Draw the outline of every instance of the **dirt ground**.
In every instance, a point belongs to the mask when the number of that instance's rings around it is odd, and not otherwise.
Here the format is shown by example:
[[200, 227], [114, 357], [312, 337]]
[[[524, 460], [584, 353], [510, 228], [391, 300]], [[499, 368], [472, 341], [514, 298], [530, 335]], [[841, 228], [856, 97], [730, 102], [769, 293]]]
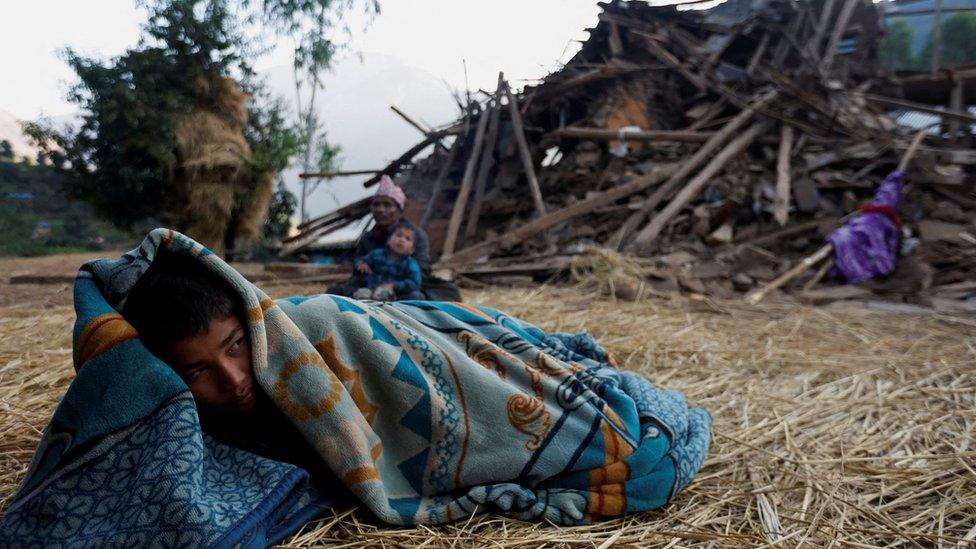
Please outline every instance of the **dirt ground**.
[[[713, 443], [705, 466], [689, 487], [659, 511], [572, 529], [524, 523], [489, 514], [442, 527], [394, 528], [367, 522], [356, 511], [312, 522], [286, 544], [297, 547], [332, 545], [354, 546], [635, 547], [762, 547], [780, 540], [783, 546], [845, 546], [970, 547], [976, 539], [976, 353], [976, 325], [971, 318], [943, 318], [872, 311], [856, 305], [816, 308], [783, 303], [751, 308], [735, 303], [643, 300], [623, 303], [589, 288], [545, 286], [515, 288], [488, 287], [465, 291], [465, 300], [499, 308], [551, 331], [589, 331], [616, 356], [622, 367], [640, 372], [660, 386], [684, 392], [690, 404], [707, 408], [714, 417]], [[69, 284], [8, 284], [10, 275], [72, 273], [88, 257], [116, 255], [111, 252], [30, 259], [0, 259], [0, 514], [17, 489], [41, 433], [71, 379], [71, 290]], [[318, 292], [322, 288], [278, 285], [263, 287], [273, 297]]]

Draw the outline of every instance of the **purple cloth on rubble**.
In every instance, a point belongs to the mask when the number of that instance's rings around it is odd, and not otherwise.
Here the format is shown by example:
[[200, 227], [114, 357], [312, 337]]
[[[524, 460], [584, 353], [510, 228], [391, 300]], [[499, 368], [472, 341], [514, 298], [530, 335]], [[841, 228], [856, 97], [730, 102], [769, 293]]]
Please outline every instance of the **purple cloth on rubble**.
[[[840, 228], [831, 233], [825, 240], [834, 245], [835, 266], [830, 275], [845, 281], [849, 284], [856, 284], [872, 278], [889, 274], [895, 269], [897, 254], [899, 230], [894, 221], [883, 213], [877, 212], [863, 212]], [[897, 212], [900, 206], [905, 173], [897, 170], [890, 173], [881, 185], [875, 196], [874, 204], [888, 207]]]

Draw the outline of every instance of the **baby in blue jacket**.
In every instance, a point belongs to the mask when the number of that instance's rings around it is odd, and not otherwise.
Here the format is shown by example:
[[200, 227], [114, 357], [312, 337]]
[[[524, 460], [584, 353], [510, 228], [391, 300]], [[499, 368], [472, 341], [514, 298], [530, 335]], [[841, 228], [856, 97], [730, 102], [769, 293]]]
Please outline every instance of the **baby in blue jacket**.
[[389, 301], [401, 299], [425, 299], [419, 290], [421, 282], [421, 272], [418, 262], [412, 257], [416, 237], [413, 230], [409, 226], [400, 225], [395, 228], [385, 247], [375, 249], [354, 261], [353, 266], [357, 274], [366, 276], [366, 287], [358, 289], [352, 296], [357, 299], [371, 299]]

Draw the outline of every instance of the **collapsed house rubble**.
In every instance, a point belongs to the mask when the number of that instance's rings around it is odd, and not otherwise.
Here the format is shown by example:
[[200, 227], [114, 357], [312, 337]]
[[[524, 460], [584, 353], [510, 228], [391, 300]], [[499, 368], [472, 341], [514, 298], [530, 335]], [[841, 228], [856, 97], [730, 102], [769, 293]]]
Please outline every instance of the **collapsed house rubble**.
[[[933, 111], [901, 97], [897, 80], [879, 64], [880, 19], [871, 0], [731, 1], [705, 12], [616, 0], [601, 4], [602, 14], [580, 51], [560, 70], [516, 94], [500, 74], [497, 90], [483, 92], [464, 106], [462, 119], [425, 135], [423, 140], [364, 183], [371, 187], [385, 172], [409, 195], [407, 217], [427, 230], [438, 269], [476, 278], [518, 275], [544, 277], [569, 269], [578, 253], [594, 249], [621, 251], [642, 267], [643, 284], [656, 293], [683, 292], [727, 298], [743, 294], [773, 279], [823, 244], [824, 237], [866, 202], [907, 146], [915, 129], [895, 125], [892, 109]], [[902, 253], [895, 274], [854, 288], [831, 283], [827, 268], [812, 270], [783, 288], [803, 299], [816, 302], [881, 294], [897, 300], [908, 297], [955, 310], [969, 309], [968, 297], [976, 294], [976, 225], [971, 125], [976, 117], [960, 109], [940, 109], [941, 124], [931, 129], [909, 169], [902, 211]], [[319, 238], [368, 216], [368, 198], [302, 224], [299, 234], [285, 243], [283, 255], [296, 253]], [[432, 154], [415, 158], [433, 144]]]

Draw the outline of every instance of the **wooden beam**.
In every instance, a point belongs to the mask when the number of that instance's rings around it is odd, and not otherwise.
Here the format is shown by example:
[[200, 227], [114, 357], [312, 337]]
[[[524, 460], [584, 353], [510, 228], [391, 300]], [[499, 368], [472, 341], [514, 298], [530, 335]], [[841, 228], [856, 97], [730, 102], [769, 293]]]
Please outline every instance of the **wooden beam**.
[[633, 245], [634, 251], [645, 252], [669, 222], [693, 199], [698, 195], [701, 190], [716, 174], [720, 172], [731, 159], [744, 152], [749, 145], [768, 127], [768, 121], [762, 120], [754, 124], [745, 132], [731, 142], [720, 152], [691, 180], [680, 191], [673, 200], [638, 233]]
[[350, 176], [363, 175], [371, 175], [381, 173], [383, 173], [383, 170], [350, 170], [346, 171], [313, 172], [304, 172], [299, 174], [299, 178], [303, 179], [312, 178], [329, 178]]
[[785, 226], [788, 220], [791, 189], [790, 170], [790, 160], [792, 152], [793, 138], [793, 127], [783, 123], [781, 127], [781, 134], [777, 162], [776, 197], [774, 207], [774, 217], [780, 226]]
[[799, 275], [813, 267], [817, 263], [826, 258], [832, 253], [834, 248], [832, 244], [826, 244], [792, 268], [767, 285], [752, 292], [745, 297], [746, 302], [752, 305], [758, 304], [767, 294], [780, 287]]
[[942, 24], [941, 20], [942, 10], [942, 0], [935, 0], [935, 4], [934, 23], [932, 33], [932, 63], [931, 72], [935, 73], [939, 72], [941, 65], [941, 34]]
[[862, 0], [846, 0], [834, 25], [833, 31], [822, 57], [821, 67], [825, 73], [829, 70], [835, 57], [837, 48], [842, 37], [847, 28], [854, 11], [857, 6]]
[[627, 219], [607, 245], [613, 249], [619, 250], [625, 241], [637, 228], [640, 224], [657, 206], [668, 195], [690, 174], [709, 159], [712, 154], [730, 137], [755, 116], [756, 112], [770, 103], [778, 96], [778, 92], [774, 90], [765, 94], [735, 116], [705, 142], [693, 155], [682, 162], [682, 166], [645, 201], [641, 208]]
[[770, 40], [770, 33], [766, 32], [762, 37], [757, 47], [749, 61], [746, 67], [746, 75], [752, 76], [758, 63], [765, 54], [767, 48]]
[[552, 94], [562, 92], [568, 89], [584, 85], [596, 81], [617, 76], [620, 73], [625, 71], [625, 69], [616, 67], [604, 66], [584, 73], [580, 75], [574, 76], [560, 82], [545, 83], [533, 89], [534, 96], [543, 96]]
[[976, 123], [976, 116], [964, 111], [958, 111], [950, 109], [945, 110], [941, 110], [930, 105], [923, 104], [900, 99], [886, 97], [870, 94], [864, 94], [864, 98], [870, 101], [892, 107], [922, 112], [960, 120], [971, 123]]
[[[332, 223], [336, 220], [342, 218], [368, 212], [373, 197], [369, 196], [341, 207], [333, 211], [298, 225], [297, 227], [298, 231], [303, 232], [323, 225]], [[285, 240], [287, 242], [301, 235], [299, 235]]]
[[488, 175], [491, 169], [495, 164], [494, 155], [500, 123], [501, 105], [501, 96], [504, 84], [503, 74], [499, 72], [499, 79], [495, 94], [495, 99], [491, 111], [487, 135], [477, 175], [475, 179], [475, 193], [473, 202], [464, 235], [467, 240], [474, 237], [480, 217], [480, 213], [487, 184]]
[[823, 225], [839, 225], [841, 218], [822, 218], [798, 224], [775, 231], [771, 233], [755, 237], [754, 238], [736, 243], [737, 251], [749, 246], [764, 246], [775, 243], [782, 239], [809, 232], [818, 229]]
[[535, 172], [533, 159], [525, 137], [524, 128], [516, 99], [507, 83], [504, 86], [507, 100], [509, 112], [513, 126], [513, 132], [515, 136], [525, 173], [533, 199], [537, 213], [541, 216], [545, 215], [546, 211], [539, 185]]
[[456, 199], [448, 225], [446, 238], [442, 250], [442, 258], [448, 257], [453, 253], [456, 243], [458, 234], [472, 186], [476, 166], [482, 147], [489, 117], [487, 112], [482, 111], [476, 128], [474, 144], [466, 165], [458, 195]]
[[293, 253], [313, 243], [320, 238], [337, 231], [361, 219], [356, 217], [349, 217], [340, 220], [328, 226], [321, 227], [305, 232], [289, 242], [283, 245], [278, 254], [279, 257], [284, 257]]
[[432, 186], [431, 195], [424, 212], [420, 221], [420, 227], [426, 229], [435, 209], [437, 201], [447, 176], [450, 172], [459, 150], [466, 137], [467, 129], [465, 132], [457, 137], [452, 145], [444, 162]]
[[630, 141], [651, 141], [674, 142], [685, 142], [698, 143], [707, 141], [716, 132], [654, 130], [628, 131], [622, 132], [618, 130], [588, 127], [563, 127], [550, 132], [544, 137], [551, 138], [564, 138], [603, 141], [621, 140]]
[[363, 186], [368, 188], [378, 183], [382, 175], [394, 176], [400, 169], [404, 165], [408, 163], [421, 151], [435, 142], [448, 135], [456, 134], [459, 131], [453, 127], [442, 130], [435, 131], [428, 134], [426, 138], [406, 151], [399, 157], [393, 161], [381, 171], [363, 183]]
[[885, 17], [888, 18], [908, 16], [927, 15], [932, 15], [936, 13], [946, 14], [951, 13], [974, 12], [976, 8], [972, 7], [944, 8], [939, 5], [938, 4], [937, 9], [919, 9], [900, 11], [889, 11], [885, 12]]
[[399, 116], [410, 125], [419, 131], [424, 135], [431, 133], [432, 129], [422, 125], [404, 112], [394, 105], [390, 105], [390, 109]]
[[591, 212], [596, 209], [613, 203], [661, 182], [677, 170], [674, 164], [659, 164], [653, 168], [651, 172], [625, 183], [529, 222], [506, 233], [459, 251], [447, 259], [442, 259], [441, 263], [447, 267], [462, 265], [488, 255], [499, 249], [509, 248], [525, 240], [550, 228], [574, 218]]
[[[964, 112], [964, 85], [962, 79], [956, 79], [951, 90], [950, 95], [949, 110], [960, 112]], [[961, 127], [960, 123], [958, 119], [952, 119], [948, 125], [950, 135], [953, 142], [959, 142], [959, 134]]]
[[821, 57], [821, 45], [827, 26], [831, 20], [830, 17], [833, 11], [835, 0], [825, 0], [822, 10], [818, 18], [814, 36], [810, 40], [807, 47], [819, 57]]
[[657, 42], [655, 37], [635, 31], [636, 34], [640, 34], [643, 38], [648, 50], [656, 57], [676, 71], [700, 91], [705, 92], [708, 88], [707, 84], [701, 78], [690, 71], [687, 67], [685, 63], [681, 61], [665, 48]]

